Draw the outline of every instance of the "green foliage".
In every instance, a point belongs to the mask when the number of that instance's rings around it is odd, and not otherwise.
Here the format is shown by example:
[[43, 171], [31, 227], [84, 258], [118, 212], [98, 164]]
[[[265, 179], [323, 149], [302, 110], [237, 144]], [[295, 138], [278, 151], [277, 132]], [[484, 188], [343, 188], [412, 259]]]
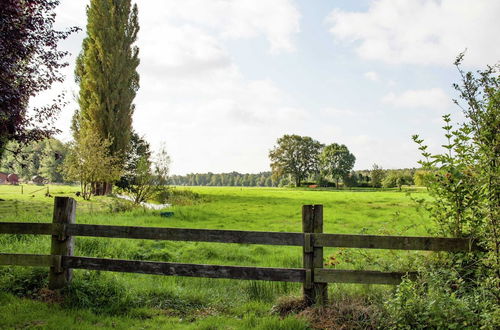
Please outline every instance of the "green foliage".
[[426, 182], [431, 179], [430, 176], [433, 175], [429, 172], [424, 170], [418, 170], [414, 172], [413, 178], [414, 184], [417, 186], [426, 186]]
[[495, 298], [491, 291], [487, 290], [483, 287], [468, 288], [460, 274], [452, 269], [443, 268], [440, 264], [438, 269], [424, 269], [420, 278], [415, 281], [406, 279], [398, 287], [394, 296], [386, 303], [387, 315], [383, 319], [385, 328], [402, 329], [494, 329], [500, 325], [500, 315], [497, 305], [495, 308]]
[[81, 186], [81, 194], [84, 199], [90, 199], [93, 189], [92, 184], [98, 182], [108, 182], [116, 180], [120, 175], [120, 167], [117, 158], [109, 155], [109, 151], [110, 141], [101, 139], [95, 131], [91, 130], [81, 136], [71, 147], [70, 152], [64, 163], [64, 172], [65, 178], [69, 181], [79, 181]]
[[151, 156], [150, 145], [145, 139], [134, 132], [132, 132], [128, 149], [125, 161], [123, 174], [120, 179], [116, 182], [116, 186], [125, 190], [133, 186], [135, 180], [138, 167], [140, 161], [143, 160], [149, 161]]
[[112, 213], [120, 213], [130, 211], [134, 209], [134, 208], [138, 206], [128, 200], [120, 199], [113, 199], [106, 205], [107, 207], [109, 212]]
[[168, 153], [164, 147], [160, 148], [159, 152], [155, 156], [154, 163], [150, 159], [149, 145], [144, 140], [140, 139], [143, 150], [136, 149], [135, 154], [129, 156], [126, 168], [127, 170], [126, 175], [122, 176], [120, 180], [115, 184], [133, 197], [135, 204], [139, 204], [152, 198], [157, 194], [161, 194], [163, 191], [168, 192], [167, 188], [170, 160]]
[[50, 182], [56, 183], [60, 183], [64, 181], [61, 167], [68, 152], [68, 145], [56, 139], [47, 139], [37, 142], [32, 142], [25, 145], [21, 145], [15, 142], [8, 143], [7, 150], [20, 150], [17, 154], [6, 152], [1, 160], [1, 165], [0, 170], [15, 173], [26, 182], [31, 180], [33, 176], [42, 176]]
[[319, 142], [307, 136], [289, 135], [285, 135], [277, 140], [277, 145], [269, 153], [269, 157], [271, 161], [271, 167], [273, 175], [277, 178], [287, 174], [293, 177], [296, 187], [299, 187], [302, 181], [310, 175], [315, 174], [319, 172], [319, 155], [323, 145]]
[[339, 187], [339, 180], [346, 178], [354, 166], [355, 161], [355, 157], [348, 149], [345, 145], [341, 145], [334, 143], [324, 147], [320, 155], [320, 164], [321, 172], [323, 176], [329, 176], [335, 180], [337, 188]]
[[397, 187], [401, 190], [402, 185], [411, 185], [414, 183], [412, 174], [410, 171], [400, 170], [389, 170], [384, 179], [382, 181], [382, 186], [385, 188], [392, 188]]
[[139, 63], [137, 46], [133, 46], [136, 40], [139, 28], [137, 4], [132, 6], [130, 0], [119, 1], [109, 0], [92, 0], [87, 10], [87, 36], [84, 40], [82, 46], [83, 50], [77, 59], [75, 72], [76, 80], [80, 88], [78, 100], [80, 108], [74, 118], [73, 127], [75, 140], [79, 140], [84, 133], [94, 130], [100, 139], [107, 139], [112, 142], [108, 146], [111, 156], [119, 158], [122, 163], [129, 144], [131, 131], [132, 117], [134, 109], [133, 101], [139, 86], [139, 76], [136, 70]]
[[386, 173], [385, 172], [381, 167], [376, 164], [375, 163], [372, 167], [372, 170], [370, 171], [371, 179], [371, 183], [372, 187], [378, 188], [382, 186], [382, 182], [385, 177]]
[[455, 101], [464, 111], [467, 121], [454, 129], [449, 115], [444, 116], [445, 153], [432, 155], [418, 134], [413, 136], [424, 159], [420, 163], [426, 172], [424, 180], [432, 200], [420, 201], [426, 206], [437, 226], [438, 234], [446, 236], [469, 237], [484, 248], [484, 252], [450, 254], [442, 258], [428, 260], [422, 270], [420, 279], [416, 282], [405, 281], [399, 288], [394, 298], [387, 303], [390, 326], [396, 328], [445, 328], [496, 329], [500, 327], [500, 257], [499, 253], [500, 239], [499, 235], [500, 197], [500, 78], [497, 67], [478, 72], [478, 76], [463, 72], [460, 66], [464, 54], [460, 54], [455, 63], [462, 78], [462, 83], [454, 85], [465, 105]]
[[46, 268], [31, 268], [11, 267], [7, 268], [3, 267], [0, 271], [0, 291], [11, 293], [19, 297], [25, 297], [36, 298], [42, 288], [46, 287], [48, 283], [48, 273]]
[[206, 200], [201, 196], [201, 195], [191, 190], [187, 189], [181, 189], [163, 187], [165, 188], [158, 190], [154, 196], [154, 200], [162, 204], [168, 203], [174, 205], [189, 205], [198, 204]]
[[246, 187], [250, 186], [269, 187], [279, 186], [278, 185], [287, 178], [272, 178], [272, 172], [262, 172], [255, 174], [250, 174], [248, 173], [244, 174], [236, 172], [224, 173], [216, 174], [218, 173], [207, 173], [186, 174], [185, 176], [175, 175], [169, 177], [169, 183], [173, 185], [190, 186], [242, 186]]

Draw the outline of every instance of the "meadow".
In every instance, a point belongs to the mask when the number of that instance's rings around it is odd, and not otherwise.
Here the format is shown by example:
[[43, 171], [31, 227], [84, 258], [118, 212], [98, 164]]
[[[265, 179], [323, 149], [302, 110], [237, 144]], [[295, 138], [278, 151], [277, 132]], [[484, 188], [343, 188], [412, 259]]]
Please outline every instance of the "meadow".
[[[0, 273], [0, 328], [34, 327], [57, 328], [121, 327], [199, 329], [306, 329], [310, 327], [307, 319], [291, 315], [283, 317], [274, 312], [273, 306], [289, 297], [300, 297], [302, 285], [289, 283], [174, 277], [75, 270], [73, 283], [62, 298], [42, 288], [47, 282], [47, 269], [2, 266]], [[432, 229], [426, 211], [418, 206], [413, 198], [428, 198], [424, 190], [413, 190], [409, 196], [406, 191], [392, 190], [382, 191], [220, 187], [208, 187], [174, 188], [180, 190], [188, 189], [198, 194], [199, 198], [173, 206], [174, 217], [160, 217], [160, 212], [137, 208], [130, 208], [129, 204], [113, 197], [94, 197], [90, 202], [74, 196], [79, 187], [49, 185], [49, 198], [44, 187], [24, 185], [22, 195], [20, 186], [0, 186], [0, 221], [51, 222], [54, 196], [72, 196], [77, 199], [77, 223], [169, 227], [301, 232], [301, 206], [305, 204], [324, 204], [324, 233], [416, 235], [428, 235]], [[76, 237], [75, 255], [107, 258], [231, 265], [287, 267], [301, 267], [302, 257], [301, 248], [257, 245], [91, 238]], [[418, 252], [385, 251], [325, 248], [325, 266], [341, 269], [411, 270]], [[50, 237], [23, 235], [0, 235], [0, 253], [48, 253], [50, 249]], [[391, 286], [332, 284], [328, 287], [332, 300], [361, 296], [365, 299], [381, 302], [395, 289]]]

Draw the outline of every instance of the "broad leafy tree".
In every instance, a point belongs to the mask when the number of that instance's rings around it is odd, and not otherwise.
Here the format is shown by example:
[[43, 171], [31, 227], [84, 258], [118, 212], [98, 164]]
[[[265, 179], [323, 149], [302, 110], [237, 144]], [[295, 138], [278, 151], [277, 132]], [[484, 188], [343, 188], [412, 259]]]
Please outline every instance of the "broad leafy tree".
[[[131, 135], [132, 119], [134, 108], [133, 100], [139, 87], [139, 76], [136, 69], [139, 63], [138, 52], [138, 47], [134, 45], [139, 28], [137, 5], [131, 5], [131, 0], [92, 0], [87, 10], [87, 37], [83, 40], [82, 51], [77, 60], [75, 72], [76, 80], [80, 87], [78, 101], [80, 110], [75, 113], [73, 125], [75, 141], [81, 138], [82, 133], [94, 131], [100, 139], [106, 139], [111, 142], [108, 147], [110, 153], [123, 167]], [[105, 192], [109, 192], [110, 185], [108, 184]]]
[[57, 49], [58, 42], [65, 39], [73, 32], [78, 31], [76, 27], [63, 31], [57, 31], [53, 29], [55, 18], [54, 10], [60, 1], [50, 0], [1, 0], [0, 5], [0, 158], [8, 141], [15, 141], [25, 144], [31, 141], [38, 141], [46, 138], [59, 131], [54, 126], [54, 121], [60, 109], [63, 105], [62, 96], [58, 97], [50, 104], [34, 109], [28, 114], [28, 104], [31, 97], [49, 89], [56, 82], [61, 82], [65, 79], [59, 70], [67, 65], [63, 60], [68, 53]]
[[318, 172], [319, 168], [319, 155], [323, 145], [310, 137], [295, 135], [285, 135], [277, 140], [277, 144], [269, 153], [269, 157], [271, 161], [271, 168], [274, 176], [277, 178], [287, 174], [292, 177], [297, 187], [309, 176]]
[[121, 174], [121, 167], [119, 166], [115, 157], [109, 154], [109, 148], [111, 144], [109, 140], [100, 138], [97, 132], [91, 130], [82, 135], [71, 147], [70, 151], [64, 163], [64, 175], [67, 181], [76, 181], [80, 182], [81, 188], [81, 193], [83, 198], [88, 200], [96, 189], [94, 185], [104, 182], [109, 182], [117, 180]]
[[329, 176], [336, 181], [336, 187], [339, 188], [339, 181], [347, 176], [350, 172], [354, 166], [355, 162], [355, 157], [348, 149], [345, 145], [341, 144], [333, 143], [325, 147], [321, 153], [320, 157], [321, 171], [323, 175]]

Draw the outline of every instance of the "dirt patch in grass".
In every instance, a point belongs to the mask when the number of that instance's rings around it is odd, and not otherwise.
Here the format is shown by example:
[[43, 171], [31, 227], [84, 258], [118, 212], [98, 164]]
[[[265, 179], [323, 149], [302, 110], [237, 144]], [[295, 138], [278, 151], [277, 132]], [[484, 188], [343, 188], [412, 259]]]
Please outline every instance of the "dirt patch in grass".
[[381, 315], [380, 309], [375, 305], [371, 304], [362, 298], [350, 297], [345, 297], [339, 300], [331, 301], [327, 306], [317, 306], [307, 307], [301, 298], [293, 297], [286, 297], [279, 300], [277, 304], [273, 307], [272, 312], [279, 315], [283, 318], [291, 314], [295, 314], [299, 318], [303, 318], [315, 329], [376, 329], [380, 326], [379, 322]]
[[40, 301], [44, 302], [45, 303], [57, 304], [61, 304], [64, 300], [63, 296], [58, 292], [47, 288], [41, 288], [38, 292], [35, 298]]

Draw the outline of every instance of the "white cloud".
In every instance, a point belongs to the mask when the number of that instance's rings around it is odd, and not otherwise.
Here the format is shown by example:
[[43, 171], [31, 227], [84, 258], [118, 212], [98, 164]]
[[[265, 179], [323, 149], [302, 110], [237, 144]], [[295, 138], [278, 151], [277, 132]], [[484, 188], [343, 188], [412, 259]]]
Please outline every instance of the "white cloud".
[[320, 108], [320, 113], [326, 116], [331, 117], [349, 117], [356, 116], [358, 113], [350, 109], [339, 108], [333, 107], [326, 107], [321, 109]]
[[396, 107], [407, 108], [429, 108], [439, 110], [449, 108], [453, 103], [449, 95], [447, 95], [441, 88], [431, 88], [433, 89], [415, 90], [408, 90], [398, 94], [392, 92], [386, 95], [382, 98], [382, 102]]
[[217, 37], [232, 39], [252, 38], [262, 35], [267, 39], [270, 45], [270, 51], [274, 53], [293, 51], [295, 48], [293, 39], [295, 34], [299, 32], [300, 13], [291, 0], [235, 0], [231, 1], [223, 0], [171, 0], [169, 1], [143, 1], [139, 2], [140, 15], [147, 12], [143, 17], [141, 24], [147, 20], [161, 25], [165, 22], [179, 23], [184, 22], [195, 25], [205, 30], [211, 29]]
[[378, 72], [370, 71], [369, 71], [364, 74], [365, 78], [366, 78], [372, 81], [379, 81], [379, 77], [377, 73]]
[[363, 12], [352, 12], [336, 9], [331, 12], [327, 19], [332, 35], [338, 40], [354, 44], [358, 55], [363, 59], [378, 60], [389, 63], [397, 63], [450, 65], [460, 52], [467, 48], [466, 64], [480, 66], [497, 63], [500, 58], [500, 21], [497, 16], [500, 11], [500, 1], [496, 0], [421, 0], [417, 1], [399, 0], [380, 0], [372, 2], [367, 11]]

